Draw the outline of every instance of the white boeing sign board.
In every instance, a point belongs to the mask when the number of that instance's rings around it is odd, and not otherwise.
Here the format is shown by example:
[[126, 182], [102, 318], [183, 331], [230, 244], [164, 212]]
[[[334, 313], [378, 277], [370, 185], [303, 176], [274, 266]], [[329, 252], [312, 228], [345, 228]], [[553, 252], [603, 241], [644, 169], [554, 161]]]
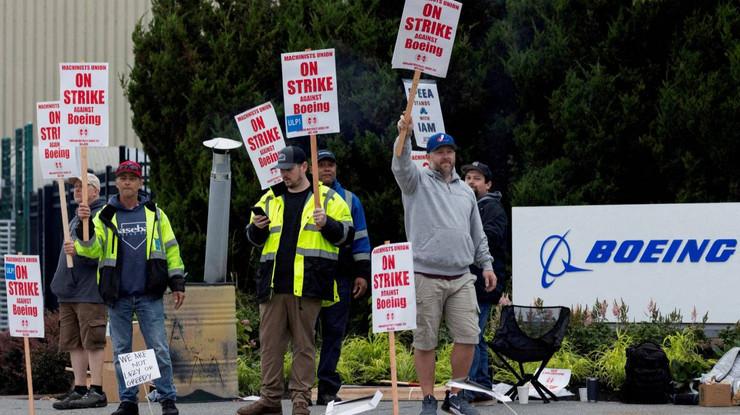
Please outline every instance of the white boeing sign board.
[[613, 321], [612, 302], [623, 300], [629, 307], [628, 319], [638, 321], [649, 320], [647, 307], [652, 299], [664, 316], [676, 309], [682, 313], [684, 322], [690, 322], [692, 310], [696, 309], [699, 318], [708, 312], [708, 323], [733, 323], [740, 319], [738, 296], [740, 292], [740, 255], [737, 251], [740, 234], [740, 203], [713, 203], [708, 204], [607, 205], [593, 206], [514, 207], [512, 211], [513, 248], [512, 257], [513, 300], [518, 304], [531, 304], [535, 298], [541, 298], [545, 305], [593, 305], [596, 299], [607, 300], [610, 308], [606, 316]]

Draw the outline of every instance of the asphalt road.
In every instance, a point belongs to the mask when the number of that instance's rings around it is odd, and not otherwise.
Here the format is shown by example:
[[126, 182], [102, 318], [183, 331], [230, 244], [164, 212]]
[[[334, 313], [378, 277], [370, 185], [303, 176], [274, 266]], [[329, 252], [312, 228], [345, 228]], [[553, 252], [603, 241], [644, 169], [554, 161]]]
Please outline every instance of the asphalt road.
[[[544, 404], [539, 401], [531, 401], [526, 405], [521, 405], [515, 402], [510, 404], [511, 411], [501, 404], [478, 407], [481, 415], [491, 414], [500, 415], [506, 414], [531, 415], [561, 415], [584, 414], [609, 415], [639, 415], [740, 414], [740, 407], [716, 408], [707, 408], [695, 406], [659, 405], [629, 405], [613, 402], [584, 403], [573, 401], [563, 401]], [[244, 402], [211, 402], [207, 403], [182, 403], [177, 405], [182, 415], [234, 415], [237, 408], [248, 403]], [[79, 410], [57, 411], [52, 408], [53, 399], [40, 399], [35, 401], [35, 413], [39, 415], [88, 415], [109, 414], [117, 408], [117, 404], [110, 404], [105, 408]], [[0, 415], [24, 415], [29, 413], [27, 398], [15, 396], [0, 397]], [[403, 401], [400, 405], [400, 415], [417, 415], [420, 410], [421, 402]], [[391, 402], [384, 401], [373, 411], [366, 414], [392, 414]], [[325, 414], [325, 406], [312, 406], [311, 410], [312, 414]], [[140, 415], [149, 415], [149, 410], [146, 403], [139, 403]], [[159, 404], [151, 404], [152, 415], [161, 415]], [[291, 409], [290, 400], [283, 402], [284, 414], [289, 415]], [[445, 414], [440, 410], [439, 415]]]

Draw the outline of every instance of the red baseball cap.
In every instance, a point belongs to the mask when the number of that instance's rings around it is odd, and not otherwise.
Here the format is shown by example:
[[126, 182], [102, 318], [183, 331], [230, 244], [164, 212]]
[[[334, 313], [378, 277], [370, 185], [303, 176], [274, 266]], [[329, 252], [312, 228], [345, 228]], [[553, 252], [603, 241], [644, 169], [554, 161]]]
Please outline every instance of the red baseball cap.
[[138, 163], [134, 161], [128, 160], [119, 164], [118, 168], [116, 170], [116, 177], [124, 173], [129, 173], [133, 174], [139, 178], [143, 177], [142, 176], [142, 166]]

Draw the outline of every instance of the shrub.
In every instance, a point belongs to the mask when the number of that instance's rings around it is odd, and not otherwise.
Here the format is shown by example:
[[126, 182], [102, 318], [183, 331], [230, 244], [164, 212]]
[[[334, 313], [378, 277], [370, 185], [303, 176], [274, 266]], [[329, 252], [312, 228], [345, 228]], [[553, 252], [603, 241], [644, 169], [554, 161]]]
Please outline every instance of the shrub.
[[261, 371], [259, 358], [250, 358], [246, 356], [239, 356], [237, 359], [237, 371], [239, 390], [240, 394], [245, 395], [258, 395], [261, 384]]
[[664, 350], [669, 360], [671, 372], [673, 379], [681, 385], [687, 385], [690, 381], [711, 368], [712, 362], [705, 360], [698, 352], [697, 341], [694, 332], [691, 328], [686, 328], [682, 331], [668, 336], [662, 342]]
[[594, 360], [594, 373], [611, 389], [615, 391], [620, 390], [624, 382], [625, 378], [626, 349], [633, 344], [633, 338], [625, 332], [618, 331], [616, 340], [611, 346], [603, 348], [595, 352], [592, 356]]

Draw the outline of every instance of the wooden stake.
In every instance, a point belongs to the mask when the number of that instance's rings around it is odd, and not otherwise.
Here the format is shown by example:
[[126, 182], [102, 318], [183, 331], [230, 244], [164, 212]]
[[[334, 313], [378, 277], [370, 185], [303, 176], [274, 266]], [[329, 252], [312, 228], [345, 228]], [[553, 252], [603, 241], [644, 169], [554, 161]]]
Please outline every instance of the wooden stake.
[[[411, 90], [410, 90], [406, 108], [404, 112], [404, 117], [407, 124], [410, 119], [417, 91], [418, 84], [420, 79], [421, 71], [417, 68], [414, 73]], [[407, 133], [407, 129], [402, 129], [400, 132], [399, 139], [396, 146], [396, 156], [400, 157], [402, 153]]]
[[[66, 195], [64, 183], [64, 180], [60, 178], [57, 181], [59, 193], [61, 213], [62, 217], [63, 232], [64, 240], [65, 242], [71, 240], [70, 235], [68, 213], [67, 208]], [[67, 268], [73, 268], [73, 257], [70, 255], [66, 255]]]
[[[87, 168], [88, 164], [87, 151], [87, 146], [85, 145], [80, 146], [81, 166], [81, 173], [80, 180], [81, 178], [82, 201], [87, 204], [88, 196], [88, 191]], [[89, 221], [87, 218], [83, 220], [83, 241], [88, 241], [89, 237]]]
[[26, 336], [24, 336], [24, 348], [26, 371], [28, 393], [29, 413], [31, 415], [35, 415], [35, 406], [33, 397], [32, 370], [31, 364], [30, 349], [29, 338]]
[[393, 411], [393, 415], [399, 415], [399, 402], [397, 378], [396, 358], [395, 335], [393, 329], [388, 332], [389, 336], [390, 358], [390, 366], [392, 389]]
[[318, 171], [317, 146], [317, 139], [315, 134], [310, 134], [310, 143], [311, 163], [311, 167], [313, 190], [314, 206], [316, 210], [321, 207], [320, 203]]

